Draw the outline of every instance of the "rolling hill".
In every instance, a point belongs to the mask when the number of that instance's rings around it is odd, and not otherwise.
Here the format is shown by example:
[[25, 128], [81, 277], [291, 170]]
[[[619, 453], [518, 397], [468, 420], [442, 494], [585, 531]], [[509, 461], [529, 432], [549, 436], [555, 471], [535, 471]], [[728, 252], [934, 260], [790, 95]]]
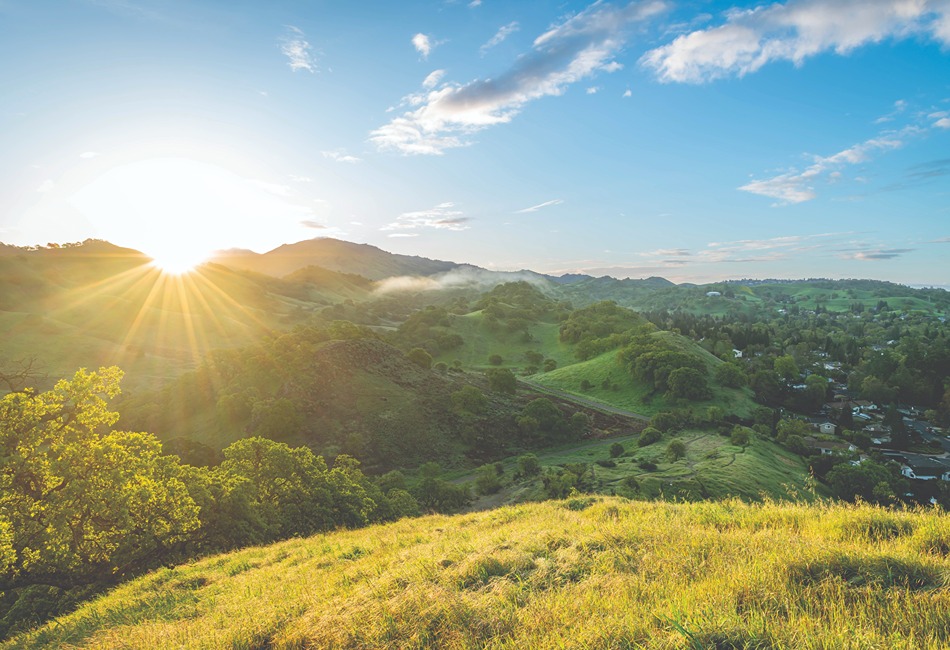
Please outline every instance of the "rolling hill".
[[461, 516], [431, 516], [238, 551], [155, 572], [125, 585], [34, 631], [17, 636], [2, 646], [11, 649], [58, 647], [83, 648], [551, 648], [909, 648], [935, 650], [950, 645], [950, 524], [945, 516], [931, 511], [889, 511], [869, 506], [770, 503], [751, 505], [730, 501], [684, 504], [587, 497], [504, 508]]

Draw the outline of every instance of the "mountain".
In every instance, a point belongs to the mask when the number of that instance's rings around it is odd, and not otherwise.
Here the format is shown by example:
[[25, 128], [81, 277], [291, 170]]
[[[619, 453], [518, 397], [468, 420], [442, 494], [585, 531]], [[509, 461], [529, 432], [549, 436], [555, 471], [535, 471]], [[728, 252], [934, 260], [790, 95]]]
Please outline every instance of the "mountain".
[[75, 612], [11, 639], [9, 648], [482, 648], [756, 648], [946, 648], [950, 637], [950, 597], [946, 585], [950, 533], [945, 516], [935, 510], [889, 511], [867, 505], [769, 503], [750, 505], [737, 500], [694, 503], [638, 502], [618, 498], [578, 497], [451, 517], [429, 516], [246, 549], [158, 570], [78, 607]]
[[240, 249], [220, 252], [209, 260], [232, 268], [249, 270], [277, 277], [282, 277], [309, 266], [317, 266], [342, 273], [355, 274], [374, 280], [398, 276], [429, 276], [459, 268], [460, 264], [421, 257], [389, 253], [369, 244], [358, 244], [330, 238], [317, 238], [290, 244], [286, 244], [262, 254]]

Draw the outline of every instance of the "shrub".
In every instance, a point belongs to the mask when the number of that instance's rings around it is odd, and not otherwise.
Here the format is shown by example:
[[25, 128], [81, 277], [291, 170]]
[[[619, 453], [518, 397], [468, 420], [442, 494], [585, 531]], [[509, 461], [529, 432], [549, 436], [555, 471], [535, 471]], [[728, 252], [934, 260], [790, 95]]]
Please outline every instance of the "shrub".
[[645, 429], [641, 434], [637, 444], [640, 447], [644, 447], [658, 442], [662, 437], [661, 431], [651, 426]]
[[625, 451], [623, 445], [618, 442], [616, 442], [611, 445], [610, 450], [610, 454], [611, 458], [616, 458], [622, 455]]

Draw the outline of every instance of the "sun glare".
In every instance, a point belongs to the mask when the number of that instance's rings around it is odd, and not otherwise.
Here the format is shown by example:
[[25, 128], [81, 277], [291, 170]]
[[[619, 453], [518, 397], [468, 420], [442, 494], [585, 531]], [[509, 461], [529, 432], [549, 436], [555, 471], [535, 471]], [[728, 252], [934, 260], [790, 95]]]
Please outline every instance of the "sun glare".
[[188, 251], [175, 251], [173, 250], [160, 253], [150, 254], [152, 258], [151, 264], [165, 274], [176, 275], [180, 275], [191, 272], [200, 264], [206, 260], [207, 255], [194, 254]]

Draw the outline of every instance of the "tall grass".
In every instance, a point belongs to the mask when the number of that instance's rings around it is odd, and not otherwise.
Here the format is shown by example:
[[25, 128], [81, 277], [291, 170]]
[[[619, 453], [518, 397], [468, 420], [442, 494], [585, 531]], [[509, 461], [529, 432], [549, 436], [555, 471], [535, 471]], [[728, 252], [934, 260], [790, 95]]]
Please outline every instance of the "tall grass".
[[6, 644], [10, 648], [564, 648], [945, 648], [950, 646], [950, 521], [939, 511], [889, 511], [865, 505], [744, 504], [736, 500], [687, 504], [635, 502], [606, 497], [531, 504], [454, 517], [433, 516], [246, 550], [155, 573], [121, 587], [65, 617]]

